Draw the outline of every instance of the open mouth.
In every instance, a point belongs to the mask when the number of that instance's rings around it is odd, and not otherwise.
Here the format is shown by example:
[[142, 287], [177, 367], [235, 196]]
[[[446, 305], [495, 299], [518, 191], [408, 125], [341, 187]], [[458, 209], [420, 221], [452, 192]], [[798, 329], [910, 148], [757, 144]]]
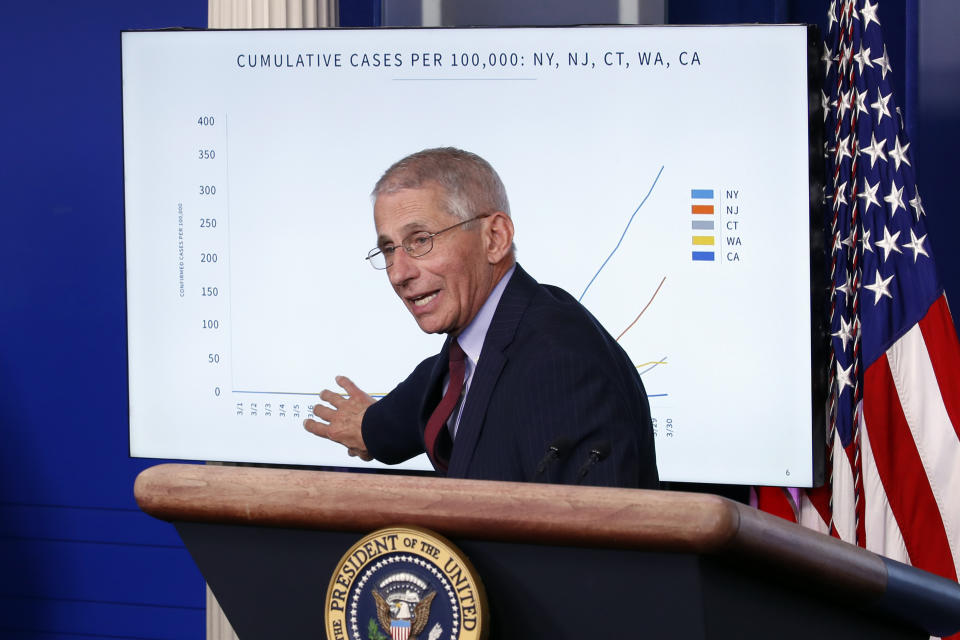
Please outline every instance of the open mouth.
[[434, 292], [432, 293], [423, 295], [423, 296], [412, 298], [410, 299], [412, 303], [415, 307], [421, 307], [427, 304], [437, 297], [438, 292]]

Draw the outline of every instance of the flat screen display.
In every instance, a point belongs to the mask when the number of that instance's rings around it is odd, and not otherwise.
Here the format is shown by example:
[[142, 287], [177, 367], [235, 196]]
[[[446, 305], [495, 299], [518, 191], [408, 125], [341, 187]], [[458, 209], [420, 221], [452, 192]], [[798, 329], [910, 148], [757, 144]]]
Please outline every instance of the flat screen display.
[[[132, 456], [344, 467], [384, 467], [348, 457], [343, 447], [308, 434], [301, 425], [322, 391], [341, 373], [375, 396], [386, 394], [424, 358], [439, 351], [443, 336], [422, 334], [383, 274], [363, 260], [376, 241], [369, 191], [382, 172], [397, 159], [425, 147], [456, 146], [479, 154], [497, 168], [510, 197], [519, 263], [540, 282], [561, 286], [582, 301], [629, 353], [649, 394], [662, 480], [803, 486], [813, 482], [813, 434], [822, 422], [822, 389], [817, 389], [817, 311], [810, 297], [818, 243], [811, 231], [811, 108], [807, 26], [752, 26], [125, 32], [122, 37], [124, 168], [129, 367], [130, 447]], [[430, 469], [424, 455], [401, 468]]]

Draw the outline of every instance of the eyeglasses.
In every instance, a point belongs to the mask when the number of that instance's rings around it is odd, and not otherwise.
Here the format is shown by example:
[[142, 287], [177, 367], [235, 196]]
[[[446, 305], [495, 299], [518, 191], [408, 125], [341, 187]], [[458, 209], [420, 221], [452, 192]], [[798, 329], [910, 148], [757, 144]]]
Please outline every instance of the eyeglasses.
[[394, 261], [394, 252], [401, 247], [411, 258], [418, 258], [424, 256], [433, 249], [434, 237], [473, 221], [488, 217], [492, 214], [484, 214], [462, 221], [436, 232], [419, 231], [411, 234], [404, 239], [399, 247], [395, 245], [389, 245], [372, 249], [365, 258], [376, 270], [382, 270], [391, 267]]

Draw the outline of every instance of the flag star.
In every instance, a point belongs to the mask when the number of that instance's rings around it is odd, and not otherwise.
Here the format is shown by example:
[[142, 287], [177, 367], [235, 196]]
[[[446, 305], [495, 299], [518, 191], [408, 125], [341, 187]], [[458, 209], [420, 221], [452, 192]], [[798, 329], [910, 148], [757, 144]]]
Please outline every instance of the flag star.
[[870, 243], [870, 236], [871, 232], [869, 228], [866, 228], [862, 240], [862, 246], [865, 251], [870, 251], [872, 254], [873, 249]]
[[853, 56], [854, 61], [859, 65], [859, 72], [862, 76], [864, 66], [873, 68], [873, 64], [869, 57], [871, 52], [870, 48], [863, 49], [862, 44], [859, 52]]
[[869, 182], [865, 177], [864, 182], [865, 186], [863, 191], [857, 196], [866, 201], [864, 212], [866, 213], [872, 205], [880, 206], [876, 195], [880, 185], [880, 181], [871, 186]]
[[833, 254], [837, 253], [841, 248], [843, 244], [839, 234], [834, 234], [832, 247], [831, 252]]
[[835, 149], [835, 164], [839, 164], [843, 161], [844, 157], [852, 157], [850, 150], [850, 134], [843, 138], [844, 139], [839, 140]]
[[905, 163], [908, 165], [912, 166], [910, 162], [906, 157], [906, 153], [910, 146], [909, 141], [906, 145], [901, 146], [898, 136], [895, 140], [895, 145], [894, 149], [888, 151], [890, 158], [894, 160], [896, 164], [896, 169], [899, 170], [901, 163]]
[[851, 230], [847, 237], [842, 240], [839, 244], [846, 246], [851, 249], [853, 248], [854, 240], [853, 236], [854, 234], [853, 230]]
[[850, 54], [852, 50], [852, 45], [841, 45], [838, 52], [839, 71], [840, 75], [845, 75], [847, 69], [850, 64], [851, 58]]
[[869, 110], [867, 106], [866, 100], [868, 99], [868, 91], [861, 92], [858, 90], [855, 97], [856, 113], [861, 113], [859, 112], [867, 113], [869, 118]]
[[886, 161], [887, 157], [883, 145], [884, 139], [877, 140], [874, 132], [871, 132], [871, 145], [860, 150], [860, 153], [869, 155], [871, 159], [870, 167], [873, 168], [878, 158]]
[[925, 215], [925, 210], [922, 204], [921, 197], [918, 190], [917, 190], [914, 198], [909, 201], [909, 204], [914, 208], [916, 217], [919, 222], [920, 215]]
[[845, 282], [841, 285], [836, 287], [835, 290], [836, 292], [841, 293], [848, 297], [852, 294], [852, 283], [850, 274], [848, 272]]
[[875, 22], [879, 27], [880, 23], [877, 14], [878, 4], [871, 5], [869, 0], [866, 0], [860, 12], [863, 20], [863, 29], [866, 30], [871, 22]]
[[876, 279], [872, 285], [864, 285], [864, 288], [874, 292], [875, 296], [874, 304], [876, 305], [884, 295], [892, 299], [892, 296], [889, 291], [889, 285], [895, 276], [892, 275], [885, 279], [882, 278], [878, 269], [876, 275]]
[[930, 256], [924, 248], [923, 245], [927, 236], [926, 234], [919, 238], [917, 238], [912, 228], [910, 229], [911, 241], [903, 246], [914, 251], [914, 262], [916, 263], [919, 255], [923, 255], [929, 258]]
[[838, 118], [842, 121], [845, 117], [846, 112], [851, 106], [851, 100], [853, 89], [851, 89], [846, 92], [841, 93], [838, 98]]
[[[821, 102], [823, 113], [824, 121], [826, 121], [829, 115], [832, 106], [836, 106], [836, 102], [831, 102], [828, 96], [821, 90]], [[826, 142], [825, 147], [826, 149]]]
[[903, 253], [902, 251], [896, 243], [896, 241], [901, 232], [899, 231], [892, 235], [891, 236], [886, 226], [884, 226], [884, 238], [873, 243], [878, 247], [884, 250], [885, 253], [883, 262], [886, 262], [891, 252]]
[[831, 251], [832, 255], [836, 253], [842, 248], [843, 243], [839, 235], [840, 234], [835, 234], [833, 239], [833, 243]]
[[904, 187], [897, 188], [895, 181], [891, 181], [891, 185], [892, 189], [888, 195], [883, 198], [891, 207], [891, 216], [895, 216], [896, 212], [901, 208], [906, 209], [903, 200], [903, 193]]
[[887, 73], [892, 71], [887, 53], [886, 47], [884, 44], [884, 49], [883, 56], [872, 61], [880, 67], [882, 74], [882, 78], [885, 79]]
[[833, 57], [831, 56], [831, 52], [825, 41], [823, 44], [824, 48], [824, 52], [820, 59], [824, 63], [825, 67], [824, 76], [829, 75], [830, 67], [833, 61]]
[[840, 185], [838, 186], [834, 194], [835, 202], [835, 206], [841, 204], [848, 204], [846, 197], [846, 180]]
[[854, 364], [849, 365], [846, 369], [842, 368], [839, 362], [837, 364], [837, 384], [838, 388], [837, 392], [840, 396], [848, 385], [851, 389], [854, 386], [850, 378], [850, 374]]
[[828, 32], [832, 29], [833, 25], [838, 22], [835, 16], [836, 10], [836, 0], [831, 0], [830, 6], [828, 10]]
[[878, 89], [878, 99], [869, 106], [873, 107], [877, 112], [877, 125], [881, 122], [884, 115], [891, 117], [888, 105], [889, 100], [890, 100], [892, 93], [886, 96], [882, 96], [880, 91]]
[[841, 316], [840, 318], [841, 326], [839, 331], [831, 334], [832, 336], [840, 339], [842, 344], [842, 351], [846, 352], [847, 346], [847, 341], [854, 339], [851, 331], [853, 324], [852, 322], [847, 322], [845, 317]]

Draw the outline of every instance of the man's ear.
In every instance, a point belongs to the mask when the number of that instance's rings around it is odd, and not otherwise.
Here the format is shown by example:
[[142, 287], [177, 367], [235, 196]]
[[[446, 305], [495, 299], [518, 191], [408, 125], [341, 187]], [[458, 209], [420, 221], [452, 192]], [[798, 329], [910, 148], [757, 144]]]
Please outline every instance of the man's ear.
[[505, 212], [497, 211], [484, 219], [484, 239], [487, 256], [489, 264], [497, 264], [509, 254], [513, 245], [514, 229], [512, 220]]

